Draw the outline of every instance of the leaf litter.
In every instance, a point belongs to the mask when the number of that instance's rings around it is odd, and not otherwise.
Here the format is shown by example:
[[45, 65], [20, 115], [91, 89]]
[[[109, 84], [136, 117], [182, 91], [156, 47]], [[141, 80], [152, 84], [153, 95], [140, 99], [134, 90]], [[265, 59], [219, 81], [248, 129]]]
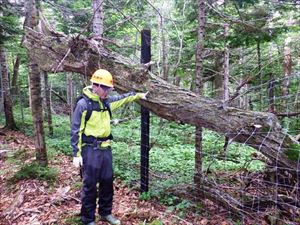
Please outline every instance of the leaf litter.
[[[73, 167], [71, 158], [64, 155], [57, 156], [50, 160], [49, 165], [51, 167], [57, 168], [59, 172], [57, 180], [52, 186], [45, 181], [34, 179], [21, 180], [13, 184], [8, 184], [7, 180], [21, 167], [15, 163], [8, 160], [8, 156], [22, 151], [21, 161], [23, 165], [34, 160], [35, 149], [33, 140], [20, 132], [13, 131], [9, 131], [4, 135], [0, 135], [0, 224], [15, 225], [80, 225], [80, 193], [81, 181], [78, 170]], [[171, 210], [166, 206], [160, 204], [154, 200], [143, 201], [139, 199], [139, 191], [131, 189], [123, 184], [121, 180], [116, 179], [114, 183], [115, 192], [114, 199], [113, 212], [117, 217], [121, 219], [123, 225], [147, 224], [152, 225], [164, 224], [169, 225], [177, 224], [181, 225], [194, 224], [206, 225], [213, 224], [218, 224], [229, 225], [234, 224], [230, 219], [226, 219], [227, 212], [221, 211], [217, 214], [216, 207], [208, 200], [204, 207], [211, 213], [206, 213], [208, 216], [199, 215], [191, 211], [186, 212], [183, 218], [178, 216], [179, 212], [175, 210]], [[97, 225], [108, 224], [96, 218]]]

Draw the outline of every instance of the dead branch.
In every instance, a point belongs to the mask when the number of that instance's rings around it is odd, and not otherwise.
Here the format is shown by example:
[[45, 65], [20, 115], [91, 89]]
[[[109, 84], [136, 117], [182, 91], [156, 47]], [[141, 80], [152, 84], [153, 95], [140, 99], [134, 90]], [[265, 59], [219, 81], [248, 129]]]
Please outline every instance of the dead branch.
[[51, 88], [51, 92], [55, 95], [62, 101], [67, 104], [67, 100], [58, 93], [52, 89]]
[[288, 112], [286, 113], [274, 112], [275, 115], [279, 117], [291, 117], [300, 115], [300, 112]]

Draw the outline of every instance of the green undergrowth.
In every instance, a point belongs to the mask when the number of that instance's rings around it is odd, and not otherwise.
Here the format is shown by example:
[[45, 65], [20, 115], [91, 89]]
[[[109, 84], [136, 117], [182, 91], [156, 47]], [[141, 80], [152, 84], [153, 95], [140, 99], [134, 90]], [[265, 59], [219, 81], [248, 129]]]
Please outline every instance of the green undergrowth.
[[67, 218], [64, 222], [64, 224], [69, 225], [84, 225], [82, 221], [81, 220], [80, 216], [74, 216]]
[[[60, 154], [72, 156], [72, 151], [70, 145], [70, 121], [68, 116], [62, 115], [53, 114], [52, 116], [53, 136], [50, 136], [49, 133], [48, 123], [44, 120], [44, 125], [45, 139], [47, 147], [47, 152], [50, 159]], [[14, 114], [15, 120], [20, 131], [24, 132], [28, 136], [33, 137], [33, 126], [31, 112], [29, 108], [23, 108], [23, 118], [20, 113], [20, 109], [17, 107]]]
[[295, 161], [299, 161], [300, 157], [300, 145], [295, 143], [292, 143], [289, 147], [285, 152], [285, 153], [288, 157], [291, 160]]
[[32, 179], [36, 179], [40, 180], [45, 181], [49, 184], [53, 184], [57, 179], [58, 172], [57, 169], [49, 167], [44, 167], [39, 165], [35, 162], [32, 163], [23, 165], [10, 179], [9, 177], [8, 181], [11, 185], [12, 184], [21, 180]]
[[[160, 186], [169, 186], [178, 183], [192, 182], [194, 171], [194, 127], [187, 125], [180, 125], [170, 122], [166, 122], [160, 129], [160, 121], [157, 117], [152, 117], [151, 122], [151, 126], [150, 143], [151, 147], [149, 159], [150, 163], [150, 169], [156, 172], [160, 178]], [[203, 141], [203, 167], [204, 171], [234, 171], [242, 169], [253, 171], [263, 169], [264, 164], [258, 161], [252, 160], [252, 154], [257, 151], [245, 145], [233, 143], [228, 148], [226, 152], [223, 151], [224, 138], [214, 132], [208, 130], [204, 130]], [[112, 129], [116, 138], [113, 144], [115, 166], [115, 172], [126, 181], [131, 179], [130, 184], [134, 179], [138, 180], [139, 175], [140, 153], [140, 147], [139, 143], [140, 137], [140, 123], [139, 118], [125, 123], [122, 123]]]
[[[69, 217], [64, 220], [64, 224], [69, 225], [83, 225], [82, 220], [81, 222], [80, 216], [72, 215], [74, 216]], [[149, 222], [143, 221], [138, 223], [138, 225], [163, 225], [164, 223], [159, 219], [154, 219], [153, 221]], [[96, 223], [98, 220], [98, 218], [96, 218]]]
[[[194, 127], [187, 125], [179, 125], [173, 122], [169, 122], [152, 115], [151, 117], [150, 136], [150, 143], [151, 147], [150, 154], [150, 169], [155, 172], [160, 179], [151, 183], [152, 186], [159, 182], [158, 186], [164, 189], [174, 185], [192, 182], [194, 171]], [[223, 149], [224, 141], [224, 137], [214, 132], [204, 129], [203, 136], [203, 171], [234, 171], [243, 169], [253, 171], [262, 169], [264, 165], [260, 162], [255, 160], [251, 161], [251, 155], [257, 151], [245, 145], [234, 143], [230, 145], [225, 153]], [[114, 166], [115, 174], [124, 180], [125, 183], [132, 185], [139, 181], [140, 147], [140, 122], [139, 113], [134, 113], [133, 119], [112, 126], [112, 132], [114, 136], [113, 148], [114, 156]], [[50, 137], [48, 131], [47, 122], [44, 123], [45, 127], [46, 141], [49, 160], [61, 154], [71, 156], [72, 152], [70, 144], [70, 121], [68, 116], [58, 115], [53, 114], [53, 121], [54, 135]], [[16, 121], [22, 121], [18, 126], [24, 132], [31, 137], [33, 133], [32, 120], [30, 115], [30, 111], [27, 107], [24, 111], [23, 121], [21, 119], [20, 110], [15, 110], [15, 115]], [[117, 111], [113, 116], [116, 118], [121, 118]]]
[[143, 221], [143, 223], [139, 223], [139, 225], [163, 225], [163, 222], [161, 220], [157, 219], [156, 219], [153, 221], [148, 223], [144, 223]]
[[[193, 208], [197, 211], [201, 212], [201, 207], [177, 198], [176, 196], [170, 195], [167, 190], [177, 187], [184, 187], [185, 184], [193, 183], [194, 171], [194, 160], [195, 156], [194, 145], [194, 127], [189, 125], [180, 125], [173, 122], [168, 122], [153, 115], [151, 116], [150, 137], [150, 143], [151, 147], [149, 159], [150, 177], [150, 192], [139, 197], [144, 200], [154, 198], [158, 200], [162, 203], [170, 206], [170, 210], [178, 210], [184, 213], [184, 209]], [[239, 171], [257, 171], [264, 168], [264, 163], [252, 159], [252, 154], [257, 153], [254, 149], [245, 145], [234, 143], [230, 144], [225, 153], [223, 149], [224, 143], [224, 137], [214, 132], [204, 129], [203, 134], [203, 171], [208, 174], [217, 173], [227, 173]], [[121, 178], [125, 184], [134, 189], [140, 187], [140, 122], [139, 113], [132, 113], [131, 120], [114, 125], [112, 125], [112, 133], [114, 137], [113, 147], [114, 167], [115, 176]], [[68, 116], [57, 115], [53, 115], [53, 122], [54, 134], [51, 138], [48, 133], [47, 122], [44, 123], [45, 127], [46, 141], [49, 162], [60, 155], [67, 155], [71, 157], [72, 152], [70, 144], [70, 121]], [[15, 175], [13, 179], [22, 179], [33, 178], [55, 180], [54, 177], [55, 172], [50, 168], [44, 170], [33, 164], [25, 166]], [[25, 109], [24, 121], [17, 126], [28, 135], [32, 137], [33, 131], [32, 122], [29, 109]], [[114, 113], [113, 118], [121, 118], [120, 114]], [[20, 116], [17, 112], [15, 118], [20, 119]]]

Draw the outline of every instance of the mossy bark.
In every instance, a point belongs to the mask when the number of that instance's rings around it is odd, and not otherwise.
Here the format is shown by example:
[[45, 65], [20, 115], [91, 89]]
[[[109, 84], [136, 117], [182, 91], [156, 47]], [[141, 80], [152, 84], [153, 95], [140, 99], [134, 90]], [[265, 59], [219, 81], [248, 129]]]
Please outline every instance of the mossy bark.
[[138, 102], [159, 116], [168, 120], [193, 125], [210, 129], [228, 137], [232, 143], [232, 141], [246, 144], [258, 150], [272, 161], [282, 168], [286, 168], [296, 175], [297, 167], [297, 162], [290, 160], [286, 154], [288, 147], [293, 143], [297, 143], [281, 127], [277, 118], [274, 114], [270, 113], [245, 110], [228, 106], [224, 107], [221, 101], [214, 99], [202, 97], [192, 92], [169, 83], [149, 72], [141, 65], [135, 64], [129, 59], [118, 54], [110, 50], [104, 46], [88, 39], [76, 38], [54, 33], [50, 36], [28, 29], [26, 35], [25, 45], [40, 66], [42, 70], [50, 72], [66, 71], [79, 73], [89, 77], [97, 68], [100, 63], [101, 68], [109, 70], [114, 76], [115, 87], [117, 91], [122, 92], [132, 91], [141, 92], [149, 91], [150, 93], [147, 101]]

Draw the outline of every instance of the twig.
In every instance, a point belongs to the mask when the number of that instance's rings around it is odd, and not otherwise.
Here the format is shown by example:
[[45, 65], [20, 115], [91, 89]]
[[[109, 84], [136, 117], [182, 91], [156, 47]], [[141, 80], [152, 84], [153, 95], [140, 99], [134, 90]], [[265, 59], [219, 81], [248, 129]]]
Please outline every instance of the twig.
[[67, 200], [69, 199], [67, 198], [70, 198], [74, 200], [79, 203], [81, 203], [81, 200], [77, 198], [70, 196], [64, 196], [63, 198]]
[[[121, 13], [124, 18], [126, 19], [127, 17], [123, 12], [116, 7], [112, 1], [108, 0], [108, 1], [113, 7], [114, 8], [120, 13]], [[134, 23], [129, 20], [132, 25], [136, 28], [138, 32], [142, 32], [141, 31]]]
[[211, 3], [206, 2], [206, 5], [213, 11], [222, 18], [231, 22], [239, 24], [252, 29], [252, 30], [257, 32], [258, 31], [262, 33], [267, 33], [261, 29], [254, 26], [244, 21], [241, 21], [237, 19], [231, 17], [225, 14], [224, 14], [216, 9], [215, 7], [210, 4]]
[[[232, 95], [228, 101], [228, 103], [230, 103], [236, 98], [241, 95], [240, 94], [239, 92], [241, 88], [247, 84], [253, 79], [261, 73], [263, 69], [271, 64], [276, 60], [279, 58], [277, 58], [275, 59], [274, 60], [269, 62], [265, 65], [261, 67], [260, 71], [259, 71], [255, 74], [253, 76], [249, 76], [243, 81], [241, 83], [236, 89], [235, 93]], [[248, 90], [246, 93], [249, 92]]]
[[99, 40], [113, 44], [118, 47], [121, 48], [121, 46], [114, 41], [109, 39], [97, 36], [92, 36], [91, 39], [94, 40]]
[[52, 89], [51, 88], [51, 92], [55, 95], [65, 103], [67, 103], [67, 101], [65, 99]]
[[100, 8], [101, 6], [104, 2], [104, 0], [98, 5], [98, 6], [96, 10], [93, 12], [93, 16], [92, 17], [85, 28], [75, 37], [75, 39], [79, 39], [80, 36], [86, 31], [88, 27], [90, 27], [91, 24], [94, 18], [96, 13]]
[[61, 61], [56, 68], [54, 72], [55, 73], [56, 73], [58, 69], [62, 64], [66, 57], [67, 57], [71, 50], [71, 49], [70, 47]]
[[21, 212], [16, 216], [11, 220], [14, 221], [20, 217], [24, 214], [25, 214], [24, 210], [23, 212]]
[[112, 25], [105, 30], [110, 30], [114, 27], [119, 25], [125, 23], [133, 18], [134, 17], [130, 16], [126, 18], [124, 19], [126, 20], [120, 21]]
[[24, 209], [22, 210], [26, 212], [37, 213], [41, 213], [41, 211], [37, 209]]

